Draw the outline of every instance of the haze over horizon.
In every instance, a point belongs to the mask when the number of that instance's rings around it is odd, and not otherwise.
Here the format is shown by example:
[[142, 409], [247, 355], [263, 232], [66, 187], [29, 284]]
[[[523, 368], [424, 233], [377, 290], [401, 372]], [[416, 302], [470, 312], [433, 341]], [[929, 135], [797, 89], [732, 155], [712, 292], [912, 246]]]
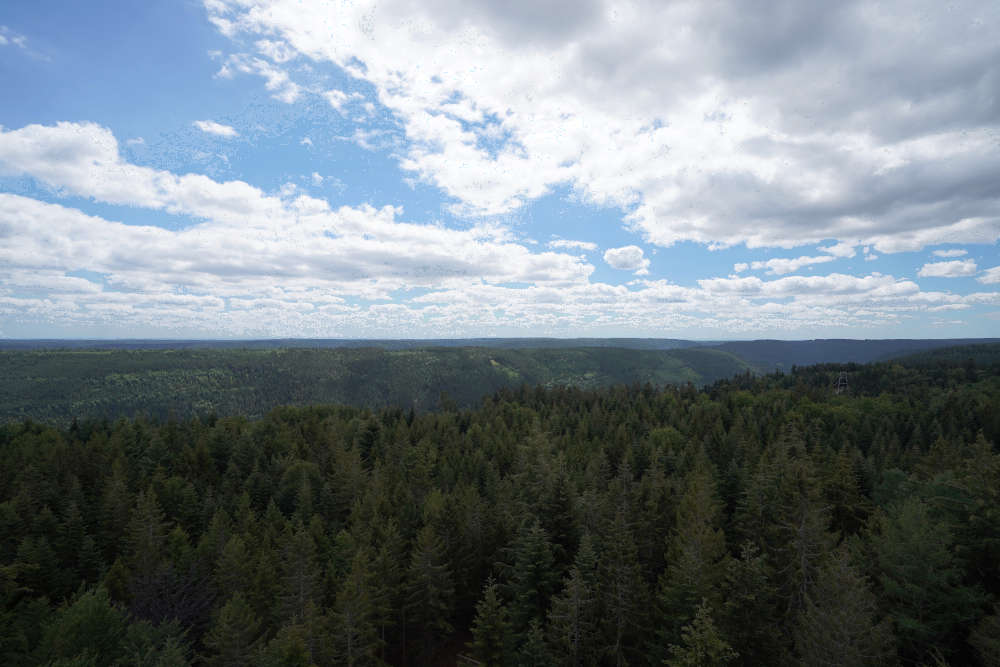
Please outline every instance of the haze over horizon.
[[11, 94], [0, 108], [0, 338], [236, 339], [299, 338], [649, 337], [712, 340], [847, 338], [972, 338], [994, 336], [1000, 328], [1000, 11], [998, 3], [759, 3], [552, 1], [303, 2], [298, 0], [231, 0], [74, 3], [44, 0], [0, 6], [0, 85]]

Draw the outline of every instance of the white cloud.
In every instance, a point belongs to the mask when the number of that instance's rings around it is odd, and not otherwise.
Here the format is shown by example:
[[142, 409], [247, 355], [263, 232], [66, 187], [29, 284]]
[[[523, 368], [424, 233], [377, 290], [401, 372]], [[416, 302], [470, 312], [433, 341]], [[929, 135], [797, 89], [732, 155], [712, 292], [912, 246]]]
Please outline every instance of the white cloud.
[[[187, 215], [204, 222], [176, 234], [156, 228], [106, 227], [108, 237], [149, 234], [139, 245], [149, 248], [180, 242], [191, 256], [180, 263], [190, 272], [200, 265], [223, 267], [254, 266], [250, 273], [274, 270], [285, 274], [329, 276], [330, 281], [386, 279], [389, 284], [428, 284], [458, 276], [507, 281], [561, 281], [585, 278], [593, 267], [570, 255], [550, 252], [532, 253], [522, 246], [507, 241], [504, 230], [482, 225], [463, 230], [399, 222], [394, 207], [331, 208], [326, 201], [301, 195], [291, 182], [284, 185], [276, 198], [242, 181], [218, 182], [198, 174], [180, 175], [130, 164], [121, 158], [113, 134], [94, 124], [61, 123], [54, 126], [31, 125], [16, 131], [0, 131], [0, 171], [31, 176], [62, 193], [90, 197], [111, 204], [123, 204]], [[8, 205], [29, 206], [30, 200], [15, 198]], [[105, 270], [111, 267], [74, 266], [66, 269]], [[53, 217], [53, 209], [41, 207], [36, 214]], [[219, 250], [211, 252], [201, 242], [219, 243]], [[86, 235], [80, 235], [78, 253], [86, 247]], [[39, 249], [25, 251], [45, 256]], [[179, 273], [171, 281], [183, 279]]]
[[856, 255], [855, 246], [858, 244], [854, 242], [842, 242], [831, 246], [823, 247], [819, 247], [819, 250], [839, 258], [852, 258]]
[[835, 255], [823, 255], [821, 256], [803, 256], [796, 258], [775, 258], [764, 261], [754, 261], [750, 264], [750, 268], [754, 270], [759, 270], [766, 269], [768, 274], [778, 275], [782, 275], [796, 271], [803, 267], [834, 261], [841, 256]]
[[209, 120], [198, 120], [193, 122], [193, 125], [203, 132], [226, 138], [232, 138], [238, 136], [238, 132], [233, 127], [225, 125]]
[[645, 275], [649, 273], [648, 268], [650, 264], [650, 260], [644, 257], [644, 253], [641, 247], [630, 245], [624, 247], [608, 249], [604, 254], [604, 259], [607, 264], [616, 269], [622, 270], [635, 271], [636, 275]]
[[313, 142], [309, 136], [305, 137], [300, 141], [300, 145], [303, 145], [311, 147], [313, 146]]
[[592, 242], [564, 239], [556, 239], [547, 243], [548, 247], [556, 249], [575, 249], [587, 251], [596, 251], [598, 248], [597, 244]]
[[334, 22], [328, 4], [298, 0], [213, 0], [206, 5], [211, 19], [226, 36], [274, 41], [314, 62], [331, 62], [375, 88], [378, 102], [398, 118], [408, 143], [397, 154], [402, 168], [454, 197], [457, 211], [475, 215], [505, 213], [566, 184], [584, 201], [626, 209], [626, 223], [653, 244], [668, 245], [684, 239], [717, 246], [790, 247], [836, 239], [827, 251], [847, 257], [848, 244], [868, 244], [881, 253], [914, 250], [936, 243], [992, 243], [1000, 237], [1000, 194], [981, 185], [1000, 171], [1000, 157], [993, 145], [998, 126], [988, 83], [1000, 72], [1000, 23], [984, 16], [982, 2], [916, 8], [904, 3], [773, 3], [758, 9], [748, 24], [742, 4], [731, 2], [624, 2], [536, 3], [365, 1], [339, 3]]
[[294, 58], [298, 54], [285, 43], [264, 39], [266, 40], [258, 40], [255, 45], [260, 53], [276, 63], [284, 63]]
[[6, 46], [11, 44], [27, 51], [27, 38], [4, 25], [0, 25], [0, 46]]
[[[34, 322], [67, 327], [100, 326], [124, 335], [137, 330], [192, 336], [383, 336], [392, 331], [414, 336], [551, 334], [556, 335], [607, 335], [629, 331], [634, 335], [664, 335], [665, 321], [678, 336], [690, 332], [759, 335], [763, 332], [859, 331], [895, 325], [931, 312], [1000, 305], [1000, 293], [922, 292], [915, 282], [881, 274], [808, 276], [708, 278], [691, 287], [642, 278], [621, 286], [592, 282], [594, 267], [580, 257], [552, 250], [536, 252], [505, 228], [484, 222], [461, 229], [407, 222], [398, 207], [331, 207], [329, 203], [288, 188], [279, 197], [241, 181], [219, 182], [198, 174], [178, 174], [129, 163], [119, 152], [117, 139], [106, 129], [93, 124], [65, 123], [0, 131], [0, 172], [33, 178], [57, 194], [186, 216], [175, 229], [125, 224], [21, 195], [0, 192], [0, 323]], [[628, 271], [648, 271], [649, 261], [639, 246], [609, 249], [605, 260]]]
[[267, 60], [241, 53], [230, 55], [226, 60], [216, 75], [223, 78], [232, 78], [237, 73], [253, 74], [263, 77], [265, 81], [265, 88], [272, 92], [272, 97], [288, 104], [296, 102], [302, 94], [302, 88], [292, 80], [286, 72]]
[[332, 107], [338, 111], [343, 112], [346, 104], [351, 101], [365, 99], [358, 93], [354, 93], [348, 94], [338, 89], [330, 89], [322, 93], [322, 95]]
[[947, 258], [959, 257], [963, 256], [967, 254], [967, 250], [963, 249], [948, 249], [944, 250], [935, 250], [932, 254], [938, 257]]
[[321, 185], [324, 181], [324, 177], [317, 172], [312, 172], [311, 176], [311, 180], [313, 184], [317, 186]]
[[977, 272], [977, 264], [973, 259], [966, 260], [958, 260], [928, 263], [924, 264], [918, 272], [918, 276], [923, 277], [961, 277], [973, 275]]
[[999, 266], [984, 270], [983, 274], [977, 277], [977, 281], [984, 284], [996, 284], [1000, 283], [1000, 266]]

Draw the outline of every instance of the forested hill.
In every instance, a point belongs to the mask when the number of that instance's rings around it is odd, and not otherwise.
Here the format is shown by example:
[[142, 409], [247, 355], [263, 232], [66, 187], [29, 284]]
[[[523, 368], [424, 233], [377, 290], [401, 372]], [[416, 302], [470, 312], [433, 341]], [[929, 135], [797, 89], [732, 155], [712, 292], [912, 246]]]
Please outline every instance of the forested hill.
[[947, 347], [902, 356], [897, 361], [909, 365], [934, 366], [948, 367], [957, 364], [972, 364], [982, 367], [996, 366], [1000, 365], [1000, 343], [984, 343], [982, 344]]
[[112, 418], [142, 414], [163, 418], [169, 415], [179, 418], [210, 414], [258, 417], [277, 406], [334, 403], [364, 407], [394, 406], [422, 411], [438, 406], [443, 395], [460, 407], [470, 407], [503, 387], [572, 385], [583, 388], [635, 383], [703, 385], [747, 371], [751, 366], [724, 351], [708, 349], [681, 349], [664, 351], [599, 348], [541, 349], [528, 350], [469, 347], [392, 350], [364, 348], [314, 349], [67, 350], [0, 351], [0, 422], [28, 418], [67, 425], [73, 418]]
[[998, 338], [988, 339], [896, 339], [874, 340], [826, 339], [791, 341], [773, 340], [735, 341], [713, 344], [712, 348], [728, 352], [754, 365], [762, 371], [788, 370], [793, 366], [805, 366], [824, 363], [866, 363], [888, 359], [927, 350], [976, 344], [1000, 342]]
[[[705, 387], [522, 388], [501, 391], [471, 410], [443, 409], [428, 413], [329, 406], [276, 409], [262, 418], [84, 421], [63, 429], [31, 423], [0, 425], [0, 663], [14, 665], [249, 665], [255, 667], [353, 665], [456, 665], [461, 654], [484, 665], [995, 665], [1000, 651], [1000, 377], [997, 366], [947, 360], [943, 363], [811, 367], [761, 378], [746, 374]], [[836, 394], [832, 381], [846, 370], [850, 387]]]

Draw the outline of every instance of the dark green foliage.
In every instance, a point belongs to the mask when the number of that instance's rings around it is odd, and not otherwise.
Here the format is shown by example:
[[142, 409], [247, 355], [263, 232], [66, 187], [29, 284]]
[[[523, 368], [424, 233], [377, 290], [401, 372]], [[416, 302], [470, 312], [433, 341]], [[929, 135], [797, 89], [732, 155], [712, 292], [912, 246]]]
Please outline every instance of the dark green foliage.
[[516, 632], [524, 633], [532, 620], [543, 621], [550, 597], [555, 591], [558, 583], [552, 546], [547, 534], [539, 524], [535, 522], [521, 530], [512, 548], [513, 563], [509, 576], [512, 624]]
[[106, 590], [99, 588], [80, 593], [74, 601], [61, 608], [46, 627], [38, 652], [42, 660], [88, 659], [99, 665], [112, 665], [124, 657], [123, 640], [128, 629], [128, 621], [124, 612], [112, 604]]
[[420, 530], [414, 544], [406, 582], [406, 621], [419, 641], [419, 653], [426, 658], [433, 653], [441, 639], [453, 631], [450, 621], [450, 612], [454, 588], [449, 564], [445, 561], [445, 545], [431, 526], [427, 525]]
[[207, 664], [219, 667], [236, 667], [248, 664], [259, 652], [261, 640], [261, 623], [241, 593], [236, 593], [223, 605], [205, 639], [205, 644], [209, 652], [205, 659]]
[[877, 601], [866, 580], [852, 564], [846, 550], [831, 556], [818, 573], [816, 582], [800, 615], [795, 634], [796, 649], [802, 664], [809, 667], [861, 667], [894, 663], [894, 644], [889, 621], [877, 619]]
[[715, 476], [703, 451], [701, 451], [692, 470], [685, 477], [684, 490], [677, 504], [675, 529], [667, 547], [667, 570], [660, 576], [658, 598], [662, 624], [659, 629], [663, 644], [667, 646], [679, 642], [681, 629], [693, 619], [696, 610], [704, 599], [715, 605], [720, 602], [721, 585], [725, 576], [727, 550], [722, 524], [722, 507], [715, 488]]
[[559, 663], [575, 667], [596, 664], [599, 656], [595, 635], [598, 619], [599, 592], [593, 586], [593, 576], [588, 576], [579, 566], [573, 566], [565, 582], [562, 592], [554, 598], [548, 615], [550, 640], [553, 655]]
[[682, 644], [670, 646], [670, 657], [663, 662], [671, 667], [720, 667], [730, 663], [739, 656], [719, 632], [712, 619], [710, 606], [706, 600], [697, 607], [693, 621], [682, 629]]
[[929, 655], [931, 649], [953, 645], [968, 632], [968, 627], [977, 618], [982, 599], [976, 590], [962, 583], [959, 561], [955, 558], [953, 532], [940, 520], [933, 517], [927, 504], [918, 498], [909, 498], [889, 508], [888, 515], [880, 518], [873, 540], [873, 547], [887, 611], [893, 619], [903, 657], [918, 660]]
[[[639, 386], [504, 388], [468, 411], [459, 400], [437, 412], [335, 406], [278, 408], [259, 418], [78, 420], [65, 431], [32, 422], [0, 424], [0, 663], [71, 665], [451, 665], [459, 653], [497, 665], [786, 664], [996, 664], [1000, 570], [1000, 367], [944, 357], [931, 362], [797, 368], [794, 373], [761, 377], [745, 374], [704, 388]], [[397, 356], [352, 352], [399, 375], [401, 392], [430, 357], [460, 362], [485, 351], [444, 350], [438, 357], [406, 349]], [[312, 351], [270, 354], [299, 394], [315, 379]], [[544, 358], [516, 350], [484, 360], [493, 374]], [[566, 374], [587, 354], [548, 350], [545, 364]], [[609, 364], [634, 375], [628, 357], [604, 349]], [[832, 382], [847, 368], [851, 390], [837, 395]], [[386, 388], [372, 379], [372, 395]]]
[[512, 653], [512, 640], [507, 614], [507, 609], [499, 597], [497, 583], [489, 578], [483, 590], [483, 596], [476, 606], [476, 615], [470, 628], [474, 639], [471, 645], [472, 653], [487, 667], [504, 667]]
[[381, 648], [378, 624], [375, 594], [376, 584], [370, 569], [371, 554], [365, 549], [359, 549], [352, 560], [351, 568], [335, 600], [332, 638], [338, 663], [350, 666], [375, 664]]
[[743, 372], [751, 367], [736, 357], [718, 350], [637, 350], [597, 347], [555, 349], [434, 348], [397, 350], [366, 348], [318, 349], [239, 349], [0, 351], [0, 421], [27, 418], [50, 420], [69, 425], [74, 417], [95, 419], [150, 414], [161, 416], [242, 415], [258, 417], [279, 406], [337, 402], [368, 407], [413, 406], [424, 410], [438, 407], [442, 392], [466, 408], [498, 389], [522, 385], [569, 385], [593, 388], [619, 383], [708, 383]]

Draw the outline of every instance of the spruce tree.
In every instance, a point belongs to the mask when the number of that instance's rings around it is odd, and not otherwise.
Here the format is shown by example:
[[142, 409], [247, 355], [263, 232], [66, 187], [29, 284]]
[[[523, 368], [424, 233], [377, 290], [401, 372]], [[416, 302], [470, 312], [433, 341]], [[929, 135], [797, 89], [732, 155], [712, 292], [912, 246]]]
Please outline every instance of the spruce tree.
[[205, 658], [205, 662], [212, 667], [241, 667], [250, 664], [260, 649], [261, 638], [261, 624], [241, 592], [237, 592], [220, 609], [215, 620], [204, 641], [209, 653]]
[[512, 647], [507, 609], [500, 598], [496, 581], [491, 576], [484, 587], [482, 596], [476, 606], [476, 613], [471, 629], [473, 640], [470, 648], [478, 660], [486, 667], [504, 667], [509, 659]]
[[685, 478], [684, 491], [678, 502], [676, 512], [676, 527], [669, 541], [667, 551], [667, 569], [659, 578], [658, 602], [661, 613], [663, 645], [679, 642], [681, 629], [691, 620], [701, 601], [707, 599], [712, 604], [718, 602], [720, 585], [725, 577], [726, 542], [722, 526], [722, 505], [717, 496], [715, 477], [704, 450], [700, 450], [694, 467]]
[[370, 665], [375, 663], [380, 652], [381, 644], [377, 622], [375, 601], [373, 595], [374, 584], [370, 567], [371, 555], [366, 547], [357, 550], [351, 563], [351, 569], [337, 594], [334, 607], [333, 630], [333, 640], [338, 663], [353, 667], [357, 665]]
[[420, 529], [413, 547], [406, 585], [406, 615], [408, 624], [412, 627], [419, 642], [420, 653], [426, 659], [431, 655], [439, 640], [454, 631], [450, 621], [451, 604], [454, 591], [451, 573], [445, 554], [445, 547], [430, 524]]
[[808, 667], [824, 667], [838, 665], [844, 667], [861, 667], [888, 663], [895, 653], [895, 649], [888, 620], [880, 622], [877, 618], [877, 605], [875, 597], [865, 579], [852, 564], [846, 550], [840, 550], [830, 557], [818, 572], [816, 584], [807, 599], [805, 608], [800, 615], [795, 629], [795, 645], [802, 664]]
[[732, 648], [715, 625], [711, 615], [711, 609], [706, 600], [698, 606], [693, 621], [682, 629], [682, 644], [670, 646], [670, 657], [663, 663], [672, 667], [722, 667], [738, 658], [738, 654]]

